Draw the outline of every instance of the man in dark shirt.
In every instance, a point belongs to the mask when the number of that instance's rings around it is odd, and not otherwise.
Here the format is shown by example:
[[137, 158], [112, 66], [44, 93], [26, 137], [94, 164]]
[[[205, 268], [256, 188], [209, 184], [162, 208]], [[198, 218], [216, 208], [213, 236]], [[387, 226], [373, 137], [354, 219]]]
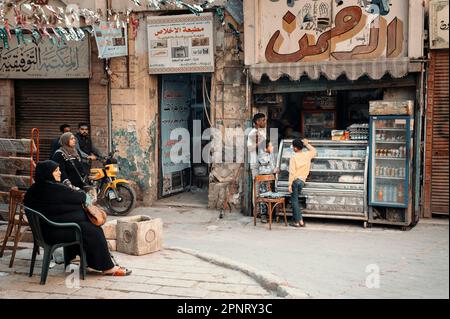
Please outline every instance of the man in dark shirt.
[[103, 157], [102, 153], [93, 145], [91, 137], [89, 135], [89, 127], [87, 123], [79, 123], [79, 130], [76, 134], [76, 138], [77, 138], [80, 149], [83, 153], [87, 154], [87, 157], [81, 156], [84, 168], [87, 173], [90, 171], [91, 162], [89, 161], [95, 160], [99, 157]]

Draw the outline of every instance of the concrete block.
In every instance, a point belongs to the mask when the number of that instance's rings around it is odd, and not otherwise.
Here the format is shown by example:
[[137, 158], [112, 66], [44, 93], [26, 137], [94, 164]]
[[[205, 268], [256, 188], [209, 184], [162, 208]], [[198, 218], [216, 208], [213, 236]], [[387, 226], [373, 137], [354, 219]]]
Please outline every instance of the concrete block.
[[162, 219], [159, 218], [153, 219], [147, 216], [143, 216], [139, 215], [118, 220], [117, 227], [117, 251], [128, 254], [140, 256], [161, 250], [162, 246], [162, 240], [163, 224]]
[[115, 240], [107, 240], [108, 245], [108, 249], [111, 251], [117, 251], [117, 241]]
[[117, 226], [117, 220], [113, 220], [106, 223], [102, 226], [103, 232], [104, 230], [105, 238], [108, 240], [116, 240], [117, 238], [117, 234], [116, 230]]

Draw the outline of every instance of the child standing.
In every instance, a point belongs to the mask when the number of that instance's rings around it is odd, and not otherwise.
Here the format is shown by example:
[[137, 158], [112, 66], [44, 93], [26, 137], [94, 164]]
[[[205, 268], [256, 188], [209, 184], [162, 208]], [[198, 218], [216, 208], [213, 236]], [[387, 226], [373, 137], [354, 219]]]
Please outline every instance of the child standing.
[[[295, 155], [290, 158], [289, 173], [289, 191], [291, 194], [291, 200], [293, 211], [294, 222], [289, 225], [295, 227], [304, 227], [305, 225], [302, 216], [299, 201], [299, 196], [305, 185], [306, 180], [309, 175], [311, 167], [311, 162], [314, 157], [317, 156], [317, 150], [311, 145], [307, 139], [295, 139], [293, 142], [293, 147]], [[307, 152], [303, 152], [304, 148], [306, 148]]]
[[[258, 156], [258, 165], [259, 163], [258, 172], [259, 175], [270, 175], [278, 173], [276, 169], [275, 157], [273, 153], [273, 146], [267, 138], [265, 147], [264, 152], [261, 152]], [[263, 223], [267, 223], [268, 212], [267, 205], [260, 203], [261, 221]], [[268, 192], [268, 188], [267, 183], [260, 183], [259, 190], [259, 194], [263, 193]]]

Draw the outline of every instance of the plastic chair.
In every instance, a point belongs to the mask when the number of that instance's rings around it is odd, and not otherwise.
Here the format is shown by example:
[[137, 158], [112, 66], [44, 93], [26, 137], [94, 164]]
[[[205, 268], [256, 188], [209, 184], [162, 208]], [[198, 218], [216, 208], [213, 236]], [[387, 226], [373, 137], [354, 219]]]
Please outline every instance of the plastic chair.
[[275, 181], [275, 175], [259, 175], [255, 177], [253, 185], [253, 189], [255, 201], [253, 213], [254, 221], [254, 225], [256, 226], [257, 209], [258, 209], [260, 203], [264, 204], [268, 207], [269, 221], [269, 228], [271, 231], [272, 221], [272, 217], [274, 210], [278, 221], [278, 214], [277, 210], [278, 206], [281, 206], [284, 216], [285, 226], [287, 226], [286, 201], [285, 197], [271, 198], [263, 197], [259, 197], [259, 184], [262, 182], [267, 182], [269, 183], [268, 187], [268, 191], [272, 191], [271, 182]]
[[[49, 220], [40, 213], [28, 207], [24, 206], [26, 216], [27, 216], [34, 238], [34, 244], [30, 269], [29, 277], [32, 277], [37, 253], [38, 253], [40, 247], [44, 248], [44, 253], [42, 266], [41, 279], [40, 284], [43, 285], [46, 283], [51, 257], [54, 251], [58, 248], [63, 247], [64, 249], [64, 262], [66, 268], [70, 263], [65, 248], [69, 246], [78, 245], [80, 249], [80, 279], [84, 280], [86, 275], [86, 255], [83, 246], [82, 234], [80, 226], [75, 223], [56, 223]], [[76, 240], [72, 242], [53, 244], [46, 244], [41, 227], [42, 223], [47, 225], [50, 231], [53, 229], [71, 229], [75, 231]]]

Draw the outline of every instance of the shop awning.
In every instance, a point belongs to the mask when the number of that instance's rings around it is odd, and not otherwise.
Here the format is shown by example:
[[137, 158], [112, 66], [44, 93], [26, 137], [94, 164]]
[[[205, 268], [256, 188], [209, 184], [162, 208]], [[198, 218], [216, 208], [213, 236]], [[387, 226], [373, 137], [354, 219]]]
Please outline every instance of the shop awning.
[[343, 61], [308, 62], [298, 63], [268, 63], [256, 64], [249, 67], [252, 81], [259, 84], [263, 75], [267, 75], [272, 82], [286, 76], [292, 81], [296, 81], [305, 75], [314, 80], [318, 79], [323, 75], [329, 80], [335, 80], [342, 75], [345, 75], [348, 79], [353, 81], [358, 79], [365, 75], [374, 80], [380, 80], [384, 75], [389, 74], [394, 78], [401, 78], [412, 72], [420, 72], [420, 63], [412, 63], [409, 58], [405, 58], [393, 59], [361, 60]]

